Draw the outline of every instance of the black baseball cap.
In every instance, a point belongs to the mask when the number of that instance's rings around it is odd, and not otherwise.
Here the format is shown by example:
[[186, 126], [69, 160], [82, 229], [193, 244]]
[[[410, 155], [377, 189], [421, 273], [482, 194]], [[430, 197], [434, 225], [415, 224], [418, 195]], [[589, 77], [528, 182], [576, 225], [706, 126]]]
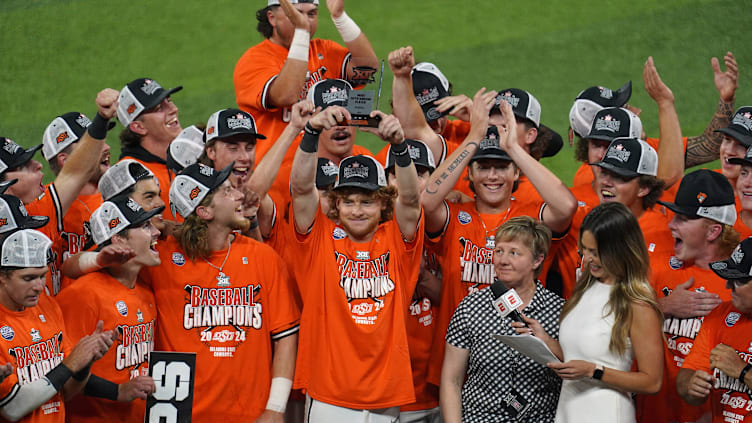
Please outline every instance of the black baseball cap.
[[594, 139], [608, 141], [610, 142], [617, 138], [637, 138], [641, 137], [642, 127], [640, 119], [633, 113], [626, 109], [617, 107], [611, 107], [603, 109], [596, 113], [589, 134], [585, 137], [588, 139]]
[[206, 129], [204, 133], [205, 142], [207, 143], [215, 139], [222, 141], [226, 138], [240, 134], [248, 135], [250, 140], [254, 142], [258, 139], [266, 139], [266, 136], [257, 132], [257, 128], [255, 120], [251, 114], [236, 108], [228, 108], [213, 113], [209, 118]]
[[511, 157], [506, 152], [500, 148], [498, 128], [492, 125], [488, 127], [485, 138], [479, 143], [479, 146], [472, 158], [471, 157], [470, 163], [482, 159], [495, 159], [508, 161], [512, 161]]
[[737, 157], [730, 158], [726, 160], [732, 164], [743, 165], [748, 166], [752, 166], [752, 146], [746, 149], [748, 150], [745, 153], [745, 157], [741, 158]]
[[162, 213], [165, 207], [161, 206], [153, 209], [149, 211], [145, 211], [138, 203], [128, 196], [117, 196], [106, 201], [92, 213], [89, 222], [91, 228], [92, 238], [97, 245], [101, 245], [115, 235], [126, 229], [137, 227], [153, 217]]
[[206, 196], [225, 182], [231, 173], [234, 162], [220, 171], [215, 171], [212, 167], [199, 163], [195, 163], [187, 167], [175, 177], [171, 184], [169, 192], [170, 206], [173, 214], [178, 213], [185, 218], [192, 214], [195, 209]]
[[117, 116], [121, 124], [126, 127], [142, 113], [155, 107], [174, 93], [180, 91], [184, 87], [180, 86], [166, 90], [155, 80], [148, 78], [140, 78], [127, 83], [120, 92], [118, 100]]
[[713, 131], [723, 133], [735, 139], [739, 142], [747, 147], [752, 146], [752, 106], [743, 106], [736, 111], [728, 127]]
[[621, 87], [615, 92], [607, 87], [599, 86], [593, 86], [584, 90], [577, 96], [575, 100], [589, 100], [594, 102], [602, 107], [622, 107], [627, 103], [631, 96], [632, 92], [632, 81], [630, 80]]
[[[418, 140], [410, 139], [404, 139], [408, 146], [408, 153], [415, 166], [421, 166], [433, 171], [436, 167], [435, 161], [432, 153], [426, 144]], [[387, 163], [385, 167], [385, 170], [391, 169], [395, 164], [395, 157], [392, 153], [391, 144], [388, 149], [387, 159]]]
[[748, 238], [740, 242], [728, 259], [720, 261], [710, 262], [710, 269], [720, 277], [727, 280], [744, 279], [752, 278], [752, 238]]
[[536, 128], [540, 128], [541, 107], [539, 101], [531, 94], [524, 90], [516, 88], [506, 88], [508, 89], [499, 90], [496, 99], [495, 105], [492, 107], [491, 112], [500, 111], [500, 101], [506, 101], [512, 106], [513, 112], [516, 117], [527, 120], [533, 123]]
[[9, 232], [18, 229], [37, 229], [46, 225], [49, 221], [49, 217], [45, 216], [39, 216], [29, 215], [26, 209], [20, 199], [12, 195], [6, 194], [0, 194], [0, 234]]
[[561, 135], [557, 132], [551, 128], [545, 125], [541, 124], [538, 130], [538, 138], [543, 137], [548, 137], [548, 141], [545, 149], [542, 155], [543, 158], [555, 156], [563, 147], [563, 139]]
[[720, 173], [705, 169], [700, 169], [686, 175], [682, 178], [673, 203], [661, 201], [658, 202], [676, 213], [695, 218], [704, 217], [720, 223], [733, 226], [736, 221], [736, 215], [734, 191], [727, 179]]
[[315, 107], [324, 109], [332, 105], [347, 107], [350, 93], [353, 89], [350, 83], [341, 79], [324, 79], [314, 84], [308, 91], [307, 98], [313, 102]]
[[25, 149], [9, 138], [4, 137], [0, 137], [0, 142], [1, 146], [0, 151], [0, 174], [10, 169], [14, 169], [22, 166], [31, 160], [35, 153], [42, 148], [42, 144], [37, 145], [28, 149]]
[[450, 87], [448, 79], [444, 75], [433, 63], [425, 62], [416, 64], [412, 69], [411, 74], [413, 89], [413, 93], [422, 109], [425, 117], [426, 121], [430, 122], [445, 116], [448, 112], [439, 112], [434, 102], [450, 95], [449, 91]]
[[632, 178], [642, 175], [657, 176], [657, 171], [658, 159], [657, 152], [650, 145], [643, 141], [635, 138], [617, 138], [611, 142], [602, 160], [591, 165], [600, 167], [623, 177]]
[[331, 188], [335, 183], [337, 179], [339, 169], [337, 165], [329, 159], [323, 158], [318, 158], [316, 171], [315, 182], [317, 189], [325, 190]]
[[362, 155], [348, 156], [340, 162], [338, 177], [333, 189], [335, 190], [347, 187], [361, 188], [370, 191], [375, 191], [382, 187], [387, 186], [386, 176], [382, 165], [373, 157]]

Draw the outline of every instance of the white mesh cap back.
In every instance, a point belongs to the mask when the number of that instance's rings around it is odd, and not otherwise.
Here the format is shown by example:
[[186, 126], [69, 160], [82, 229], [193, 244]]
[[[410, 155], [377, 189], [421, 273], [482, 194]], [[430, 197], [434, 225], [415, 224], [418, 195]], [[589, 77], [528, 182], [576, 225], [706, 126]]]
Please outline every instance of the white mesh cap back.
[[[47, 127], [43, 135], [43, 143], [42, 152], [45, 159], [49, 160], [79, 139], [73, 130], [62, 117], [56, 117]], [[91, 123], [86, 116], [81, 115], [81, 126], [87, 127]]]
[[541, 107], [539, 101], [533, 95], [528, 92], [529, 98], [529, 103], [526, 112], [526, 117], [530, 120], [535, 123], [536, 128], [540, 128], [541, 111]]
[[428, 73], [434, 76], [439, 80], [445, 91], [449, 92], [449, 81], [445, 76], [433, 63], [427, 62], [422, 62], [415, 65], [412, 69], [411, 74], [417, 71]]
[[24, 229], [12, 233], [3, 240], [1, 251], [0, 266], [5, 267], [18, 267], [22, 268], [39, 267], [43, 267], [47, 266], [50, 255], [50, 248], [52, 241], [45, 235], [38, 231], [30, 229]]
[[182, 130], [180, 134], [174, 140], [181, 139], [185, 139], [196, 143], [202, 146], [204, 145], [203, 137], [205, 133], [194, 125], [192, 125]]
[[183, 218], [187, 218], [195, 209], [209, 192], [209, 188], [188, 175], [179, 174], [172, 182], [169, 193], [170, 206], [173, 216], [178, 212]]
[[593, 101], [585, 99], [577, 99], [570, 110], [569, 117], [570, 125], [571, 127], [577, 135], [583, 138], [587, 136], [592, 126], [595, 115], [604, 108]]
[[731, 205], [719, 206], [699, 207], [697, 211], [697, 215], [703, 217], [716, 221], [720, 223], [732, 226], [734, 225], [737, 219], [737, 212], [734, 204], [729, 204]]
[[18, 225], [14, 217], [10, 206], [7, 201], [0, 197], [0, 233], [6, 233], [18, 228]]
[[117, 116], [120, 123], [127, 128], [129, 125], [145, 108], [141, 102], [133, 94], [127, 84], [121, 91], [118, 99]]
[[656, 150], [646, 142], [642, 140], [638, 140], [640, 144], [642, 149], [641, 153], [640, 158], [636, 172], [642, 175], [646, 175], [657, 176], [658, 158]]
[[149, 175], [153, 176], [153, 173], [147, 168], [137, 161], [132, 159], [124, 159], [109, 168], [101, 177], [98, 184], [98, 189], [104, 201], [106, 201], [121, 193], [131, 187], [137, 182], [130, 172], [130, 165], [135, 164], [146, 170]]
[[131, 223], [114, 203], [105, 200], [102, 205], [93, 212], [89, 221], [93, 240], [98, 246], [108, 240], [113, 236], [129, 226]]

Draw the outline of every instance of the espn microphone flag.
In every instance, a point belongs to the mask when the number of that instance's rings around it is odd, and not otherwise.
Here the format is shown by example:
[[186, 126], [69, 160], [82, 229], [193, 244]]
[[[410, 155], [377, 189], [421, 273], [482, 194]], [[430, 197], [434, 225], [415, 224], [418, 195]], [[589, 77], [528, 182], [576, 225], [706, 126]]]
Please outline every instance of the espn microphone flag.
[[523, 306], [523, 302], [521, 298], [514, 289], [507, 288], [504, 283], [497, 278], [495, 278], [491, 288], [493, 296], [493, 303], [495, 308], [501, 315], [505, 319], [508, 315], [512, 320], [524, 323], [526, 323], [517, 309]]

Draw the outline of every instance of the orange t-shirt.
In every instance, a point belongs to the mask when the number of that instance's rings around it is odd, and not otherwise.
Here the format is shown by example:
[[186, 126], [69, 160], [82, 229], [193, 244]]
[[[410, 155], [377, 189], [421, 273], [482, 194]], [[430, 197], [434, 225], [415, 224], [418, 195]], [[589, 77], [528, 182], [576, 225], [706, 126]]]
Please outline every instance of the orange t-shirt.
[[[153, 293], [150, 288], [139, 282], [130, 290], [104, 271], [85, 274], [61, 292], [57, 299], [66, 319], [66, 327], [72, 342], [76, 342], [83, 337], [94, 332], [98, 321], [103, 320], [105, 330], [116, 330], [120, 335], [104, 357], [94, 363], [91, 370], [93, 374], [118, 384], [123, 383], [139, 375], [148, 375], [148, 362], [149, 354], [154, 348], [154, 335], [157, 312]], [[112, 422], [132, 422], [142, 420], [145, 412], [145, 401], [138, 399], [131, 402], [115, 402], [82, 395], [78, 395], [68, 402], [66, 420], [70, 422], [100, 422], [104, 420]]]
[[52, 242], [52, 260], [49, 265], [49, 272], [47, 273], [45, 290], [48, 295], [55, 296], [60, 292], [61, 286], [61, 269], [63, 258], [63, 243], [62, 234], [64, 230], [63, 225], [63, 214], [59, 197], [53, 182], [47, 185], [44, 193], [31, 203], [24, 206], [30, 215], [49, 216], [49, 222], [44, 226], [36, 230], [45, 234]]
[[296, 234], [295, 252], [299, 258], [296, 268], [296, 277], [300, 286], [304, 304], [301, 326], [295, 387], [305, 389], [312, 398], [329, 404], [356, 409], [379, 409], [408, 404], [415, 401], [405, 323], [406, 312], [416, 285], [422, 251], [424, 227], [422, 217], [414, 241], [405, 242], [398, 225], [394, 219], [379, 225], [371, 240], [365, 243], [352, 242], [344, 230], [325, 217], [319, 210], [309, 233], [305, 235]]
[[709, 357], [712, 349], [721, 343], [734, 348], [745, 362], [752, 363], [752, 353], [749, 348], [752, 343], [752, 321], [749, 316], [736, 310], [731, 302], [725, 302], [720, 305], [705, 318], [700, 331], [689, 354], [685, 360], [682, 368], [693, 370], [702, 370], [712, 375], [717, 381], [717, 387], [711, 390], [709, 401], [713, 417], [712, 423], [752, 423], [752, 401], [750, 397], [752, 390], [737, 380], [736, 375], [729, 377], [719, 370], [711, 370]]
[[[655, 395], [637, 395], [637, 413], [640, 422], [668, 423], [677, 421], [684, 422], [693, 422], [703, 415], [709, 408], [707, 403], [701, 406], [693, 406], [683, 403], [676, 390], [676, 377], [703, 323], [704, 317], [699, 317], [682, 319], [666, 315], [663, 327], [665, 341], [664, 377], [661, 391]], [[659, 298], [668, 296], [676, 286], [687, 281], [690, 277], [694, 277], [693, 290], [702, 290], [720, 295], [723, 301], [730, 301], [730, 290], [726, 289], [724, 280], [719, 277], [711, 270], [685, 265], [675, 257], [671, 256], [657, 259], [651, 262], [652, 284]]]
[[[464, 297], [488, 286], [493, 282], [495, 274], [493, 267], [493, 249], [487, 245], [486, 235], [495, 234], [495, 229], [511, 217], [525, 215], [538, 219], [543, 205], [542, 203], [535, 205], [531, 203], [519, 204], [513, 196], [508, 212], [497, 215], [499, 220], [492, 225], [489, 219], [485, 227], [475, 207], [475, 202], [456, 204], [444, 203], [448, 206], [447, 221], [440, 237], [428, 241], [427, 246], [436, 254], [441, 266], [442, 280], [441, 299], [437, 317], [435, 339], [444, 340], [449, 323], [456, 307]], [[433, 348], [427, 381], [435, 385], [439, 386], [444, 353], [444, 348]]]
[[[0, 363], [12, 363], [14, 372], [0, 383], [0, 401], [5, 402], [14, 391], [14, 386], [32, 382], [42, 377], [59, 364], [71, 351], [73, 346], [65, 328], [62, 312], [55, 300], [45, 295], [40, 295], [38, 305], [19, 312], [9, 310], [0, 305]], [[62, 395], [58, 392], [48, 401], [18, 421], [27, 423], [58, 422], [62, 423], [65, 419], [65, 408]], [[0, 421], [8, 421], [0, 417]]]
[[293, 300], [287, 270], [280, 257], [268, 246], [238, 234], [231, 244], [230, 250], [215, 251], [206, 260], [219, 267], [227, 257], [223, 270], [225, 278], [202, 258], [192, 261], [187, 258], [173, 236], [157, 245], [162, 262], [161, 266], [145, 268], [141, 273], [152, 286], [157, 304], [158, 316], [155, 351], [196, 352], [196, 369], [194, 382], [193, 421], [253, 421], [263, 413], [268, 398], [272, 374], [272, 341], [294, 334], [298, 331], [299, 312]]
[[[91, 235], [85, 225], [89, 220], [92, 212], [98, 208], [102, 203], [101, 195], [98, 192], [91, 195], [81, 195], [73, 202], [63, 218], [63, 226], [64, 230], [61, 234], [62, 252], [62, 261], [67, 260], [70, 256], [86, 250], [87, 243], [93, 244], [93, 240], [91, 240]], [[61, 289], [65, 288], [71, 284], [72, 279], [66, 277], [62, 277], [61, 282]]]
[[163, 201], [165, 205], [165, 209], [162, 214], [163, 218], [170, 221], [182, 222], [183, 218], [177, 213], [177, 217], [173, 217], [170, 207], [169, 192], [173, 175], [167, 168], [166, 164], [154, 162], [149, 162], [130, 156], [124, 156], [119, 160], [129, 159], [137, 161], [152, 172], [156, 178], [160, 188], [160, 197]]

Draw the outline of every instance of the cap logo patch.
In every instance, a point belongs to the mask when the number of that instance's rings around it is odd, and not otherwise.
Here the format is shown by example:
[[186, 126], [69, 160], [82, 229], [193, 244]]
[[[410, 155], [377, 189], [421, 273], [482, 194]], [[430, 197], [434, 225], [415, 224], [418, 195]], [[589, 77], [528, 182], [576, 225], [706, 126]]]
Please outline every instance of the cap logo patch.
[[190, 192], [189, 196], [191, 200], [195, 200], [198, 196], [200, 192], [200, 190], [198, 186], [195, 186]]
[[65, 131], [61, 133], [56, 137], [56, 141], [58, 144], [63, 142], [70, 137], [67, 131]]
[[0, 218], [0, 226], [4, 226], [7, 225], [8, 221], [7, 223], [7, 218]]
[[625, 149], [622, 144], [618, 144], [610, 148], [607, 154], [607, 158], [612, 158], [620, 161], [624, 163], [628, 161], [631, 154], [631, 152]]
[[481, 140], [479, 148], [483, 150], [484, 149], [492, 149], [490, 148], [500, 149], [499, 142], [496, 138], [495, 134], [490, 134], [489, 133], [488, 138]]
[[731, 258], [736, 264], [740, 264], [743, 259], [745, 255], [744, 253], [738, 245], [737, 247], [734, 251], [731, 256]]
[[135, 111], [136, 107], [135, 103], [131, 103], [128, 107], [127, 109], [127, 113], [130, 114], [131, 114]]
[[80, 114], [78, 118], [76, 119], [76, 123], [82, 127], [86, 128], [87, 127], [91, 124], [91, 121], [85, 115], [81, 114]]
[[719, 262], [715, 262], [711, 263], [711, 269], [716, 270], [724, 270], [728, 267], [726, 262], [721, 261]]
[[601, 97], [605, 99], [612, 99], [613, 97], [613, 92], [611, 89], [604, 87], [600, 87], [599, 85], [600, 95]]
[[707, 197], [707, 194], [701, 192], [697, 194], [697, 197], [698, 203], [702, 204]]
[[607, 115], [600, 118], [596, 121], [594, 126], [595, 130], [606, 130], [614, 133], [619, 131], [621, 122], [617, 120], [614, 120], [613, 116]]
[[332, 176], [337, 174], [338, 173], [338, 169], [336, 165], [334, 165], [331, 161], [320, 167], [325, 176]]
[[214, 126], [207, 128], [207, 134], [211, 135], [212, 134], [214, 133], [215, 129], [215, 127]]
[[748, 112], [740, 113], [735, 115], [732, 121], [732, 124], [736, 124], [744, 127], [748, 131], [752, 131], [752, 113]]
[[344, 169], [343, 174], [344, 178], [347, 179], [355, 177], [366, 179], [369, 177], [369, 171], [368, 167], [361, 166], [360, 163], [355, 162], [349, 166]]
[[439, 98], [439, 93], [437, 87], [433, 87], [429, 89], [425, 89], [419, 94], [415, 96], [419, 104], [422, 106], [429, 103], [434, 101]]
[[134, 199], [129, 198], [126, 204], [131, 210], [135, 212], [139, 212], [142, 209], [140, 205], [133, 200]]
[[3, 149], [6, 151], [10, 154], [16, 154], [17, 150], [21, 147], [13, 141], [8, 139], [3, 147]]
[[120, 221], [119, 217], [118, 217], [111, 219], [109, 222], [109, 228], [112, 229], [116, 228], [120, 223]]
[[741, 314], [737, 312], [731, 312], [726, 316], [725, 320], [725, 324], [729, 327], [732, 327], [737, 323], [741, 316]]
[[421, 151], [418, 147], [408, 146], [408, 153], [411, 159], [415, 161], [416, 160], [420, 159], [421, 155]]
[[348, 96], [347, 91], [340, 88], [336, 86], [332, 86], [329, 90], [321, 93], [322, 101], [327, 105], [337, 101], [348, 101]]
[[516, 97], [511, 91], [508, 91], [501, 95], [500, 99], [505, 101], [510, 104], [513, 108], [515, 108], [519, 105], [520, 98]]
[[213, 168], [209, 167], [202, 164], [199, 168], [199, 172], [203, 175], [208, 177], [212, 176], [214, 172]]
[[233, 129], [241, 128], [250, 130], [254, 128], [250, 118], [240, 113], [235, 115], [227, 118], [227, 125], [229, 129]]
[[152, 80], [148, 79], [146, 79], [144, 84], [141, 88], [142, 91], [147, 95], [152, 95], [158, 90], [162, 88], [158, 83]]

